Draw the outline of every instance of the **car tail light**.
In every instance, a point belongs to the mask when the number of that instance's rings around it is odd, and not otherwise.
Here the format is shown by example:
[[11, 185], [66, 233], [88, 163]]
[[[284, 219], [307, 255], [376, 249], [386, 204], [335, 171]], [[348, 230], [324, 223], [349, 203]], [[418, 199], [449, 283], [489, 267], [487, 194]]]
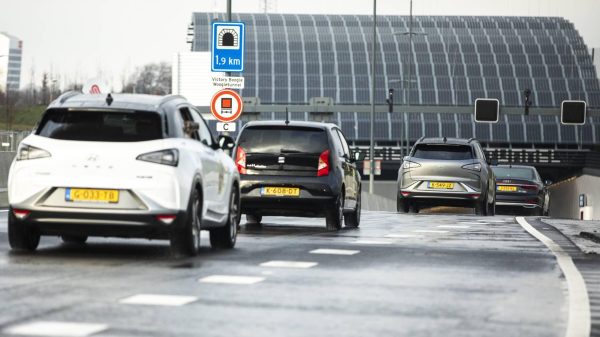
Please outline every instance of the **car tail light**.
[[480, 196], [480, 194], [470, 194], [469, 196], [474, 199], [478, 199]]
[[176, 215], [170, 214], [165, 214], [163, 215], [156, 215], [156, 218], [163, 223], [168, 225], [172, 223], [176, 219]]
[[235, 162], [239, 173], [241, 174], [245, 174], [247, 173], [246, 164], [246, 154], [245, 150], [241, 147], [238, 147], [237, 149]]
[[178, 165], [178, 159], [179, 154], [178, 150], [174, 149], [169, 149], [165, 150], [157, 151], [139, 155], [136, 159], [142, 161], [165, 165], [174, 166]]
[[461, 167], [464, 169], [480, 172], [481, 170], [481, 164], [477, 163], [473, 163], [475, 164], [468, 164]]
[[404, 197], [409, 197], [410, 196], [410, 192], [401, 192], [401, 195]]
[[27, 210], [13, 209], [13, 214], [14, 214], [16, 218], [21, 220], [27, 217], [31, 212]]
[[421, 164], [406, 160], [406, 161], [403, 162], [402, 167], [405, 169], [409, 169], [421, 167]]
[[21, 144], [18, 149], [16, 159], [18, 161], [35, 159], [51, 157], [51, 155], [48, 151], [35, 147], [25, 144]]
[[321, 153], [319, 157], [318, 165], [317, 170], [317, 175], [318, 177], [325, 176], [329, 175], [329, 162], [330, 164], [329, 158], [330, 152], [331, 151], [327, 150]]
[[535, 185], [519, 185], [519, 187], [526, 191], [531, 191], [536, 192], [538, 191], [538, 187]]

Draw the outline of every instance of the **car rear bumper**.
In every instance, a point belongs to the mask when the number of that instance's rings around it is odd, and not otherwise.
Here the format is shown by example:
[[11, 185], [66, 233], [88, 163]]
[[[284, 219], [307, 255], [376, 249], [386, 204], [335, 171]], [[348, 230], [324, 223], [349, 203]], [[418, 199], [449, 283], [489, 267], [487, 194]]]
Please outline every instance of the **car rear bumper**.
[[543, 202], [539, 199], [537, 195], [511, 195], [501, 194], [497, 192], [496, 197], [496, 205], [503, 207], [520, 207], [532, 209], [535, 208], [542, 208]]
[[[157, 213], [113, 212], [82, 212], [71, 210], [32, 210], [24, 219], [15, 219], [17, 225], [22, 224], [36, 229], [43, 235], [67, 235], [113, 237], [123, 237], [127, 238], [134, 237], [154, 239], [168, 239], [171, 229], [184, 223], [186, 219], [186, 211], [176, 211]], [[168, 224], [158, 219], [157, 215], [176, 215], [175, 219]]]
[[[274, 176], [242, 175], [240, 184], [241, 196], [241, 212], [246, 214], [265, 215], [302, 216], [323, 216], [327, 210], [331, 209], [341, 190], [341, 183], [333, 176], [317, 177]], [[300, 189], [300, 195], [296, 197], [288, 196], [265, 196], [261, 195], [261, 188], [270, 186], [279, 187], [294, 187]]]

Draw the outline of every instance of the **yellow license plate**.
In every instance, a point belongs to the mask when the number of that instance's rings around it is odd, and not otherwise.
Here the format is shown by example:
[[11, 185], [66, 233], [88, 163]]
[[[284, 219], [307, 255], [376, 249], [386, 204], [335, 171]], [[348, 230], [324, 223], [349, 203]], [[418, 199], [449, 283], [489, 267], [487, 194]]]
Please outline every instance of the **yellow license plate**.
[[429, 188], [434, 189], [454, 189], [454, 183], [440, 182], [430, 182], [429, 184]]
[[119, 190], [99, 189], [87, 189], [71, 188], [67, 188], [65, 192], [65, 200], [72, 202], [89, 202], [112, 203], [118, 203], [119, 199]]
[[265, 187], [261, 188], [261, 195], [266, 196], [285, 196], [298, 197], [300, 194], [300, 189], [298, 188], [280, 187]]
[[503, 192], [516, 192], [518, 190], [517, 187], [518, 186], [513, 186], [499, 185], [498, 187], [497, 185], [497, 190]]

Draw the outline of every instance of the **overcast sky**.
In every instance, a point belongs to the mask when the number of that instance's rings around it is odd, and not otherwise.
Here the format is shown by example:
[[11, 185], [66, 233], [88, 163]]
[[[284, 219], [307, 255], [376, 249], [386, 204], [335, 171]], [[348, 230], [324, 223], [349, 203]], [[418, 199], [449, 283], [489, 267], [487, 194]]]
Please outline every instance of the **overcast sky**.
[[[35, 81], [39, 84], [42, 72], [53, 72], [63, 84], [75, 81], [83, 82], [94, 77], [102, 77], [118, 89], [122, 80], [138, 66], [151, 62], [171, 61], [173, 53], [190, 49], [185, 42], [187, 28], [193, 11], [204, 12], [225, 11], [226, 0], [101, 0], [0, 0], [0, 30], [21, 38], [24, 42], [24, 56], [22, 86], [31, 82], [31, 74], [35, 72]], [[583, 36], [589, 47], [600, 47], [600, 24], [597, 17], [600, 12], [600, 0], [414, 0], [414, 15], [506, 15], [529, 16], [563, 16], [572, 21]], [[372, 14], [373, 1], [367, 0], [270, 0], [272, 12], [285, 13]], [[409, 0], [378, 0], [378, 14], [408, 15], [409, 10]], [[261, 12], [263, 0], [233, 0], [233, 12]]]

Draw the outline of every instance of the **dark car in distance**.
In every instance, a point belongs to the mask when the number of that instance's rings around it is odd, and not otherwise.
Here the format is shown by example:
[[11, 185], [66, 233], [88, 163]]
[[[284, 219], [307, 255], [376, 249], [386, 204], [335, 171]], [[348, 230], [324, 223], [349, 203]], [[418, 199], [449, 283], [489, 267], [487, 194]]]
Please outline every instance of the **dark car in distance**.
[[240, 174], [241, 202], [242, 213], [246, 214], [248, 222], [260, 224], [263, 216], [276, 216], [325, 217], [327, 230], [340, 230], [344, 218], [346, 227], [358, 227], [360, 222], [361, 206], [361, 182], [352, 153], [341, 130], [334, 124], [314, 122], [256, 121], [247, 123], [240, 132], [233, 153], [235, 162]]
[[474, 139], [461, 139], [445, 138], [421, 138], [415, 143], [408, 156], [404, 158], [398, 173], [397, 211], [403, 213], [411, 211], [418, 212], [421, 207], [442, 206], [470, 207], [474, 208], [477, 215], [495, 215], [495, 181], [494, 176], [479, 142]]
[[518, 165], [500, 165], [492, 167], [496, 177], [496, 193], [497, 201], [496, 203], [499, 208], [510, 208], [519, 210], [535, 216], [547, 215], [549, 202], [549, 194], [546, 187], [535, 167]]

